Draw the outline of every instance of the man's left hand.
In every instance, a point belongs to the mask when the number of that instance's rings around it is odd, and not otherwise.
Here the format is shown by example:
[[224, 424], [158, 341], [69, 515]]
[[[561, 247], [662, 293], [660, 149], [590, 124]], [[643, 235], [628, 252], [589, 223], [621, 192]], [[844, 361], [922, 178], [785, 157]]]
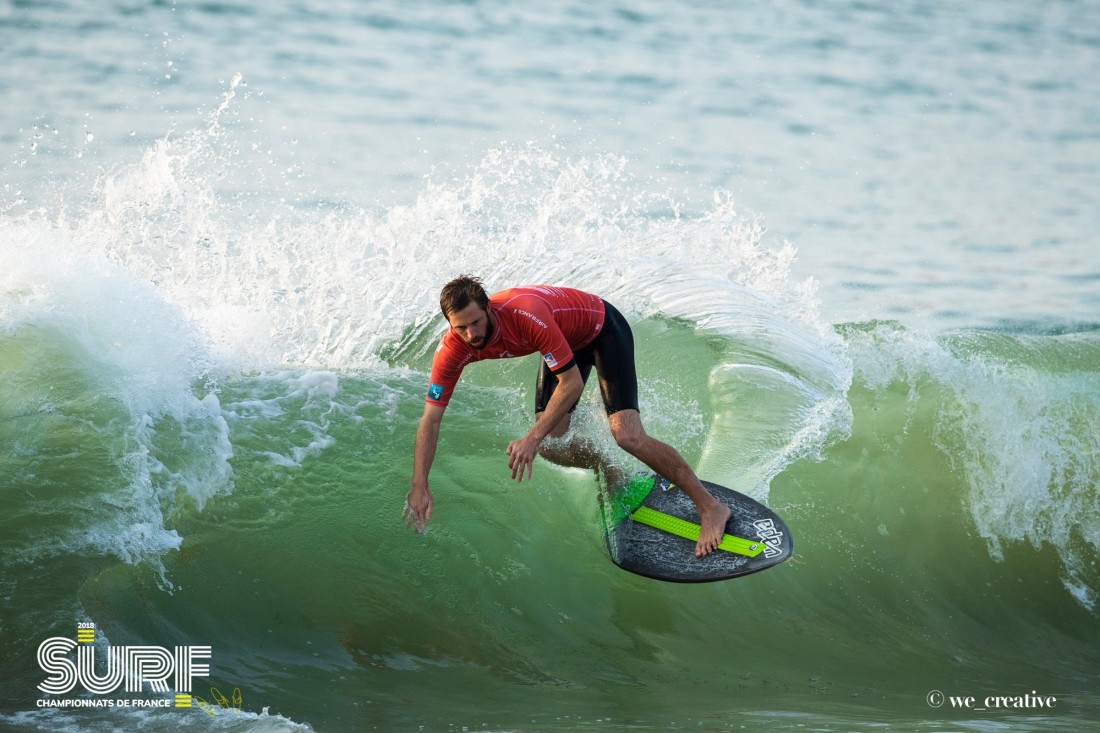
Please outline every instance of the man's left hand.
[[540, 440], [528, 435], [523, 438], [510, 442], [506, 451], [509, 457], [509, 466], [512, 470], [512, 479], [522, 482], [525, 468], [529, 480], [531, 478], [534, 459], [538, 452]]

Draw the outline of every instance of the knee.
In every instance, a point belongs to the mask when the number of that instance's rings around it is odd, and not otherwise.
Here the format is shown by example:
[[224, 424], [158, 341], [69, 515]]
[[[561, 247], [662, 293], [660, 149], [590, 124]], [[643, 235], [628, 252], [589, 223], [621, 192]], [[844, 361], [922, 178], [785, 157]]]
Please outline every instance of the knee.
[[619, 428], [611, 431], [618, 446], [623, 450], [632, 455], [636, 455], [637, 451], [641, 448], [645, 438], [644, 434], [634, 430]]

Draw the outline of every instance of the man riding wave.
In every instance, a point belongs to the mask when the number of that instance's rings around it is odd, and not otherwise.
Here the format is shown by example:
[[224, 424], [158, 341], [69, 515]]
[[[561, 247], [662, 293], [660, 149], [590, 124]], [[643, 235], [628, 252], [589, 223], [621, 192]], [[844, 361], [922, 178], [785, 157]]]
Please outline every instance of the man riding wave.
[[530, 479], [536, 454], [562, 465], [595, 467], [593, 456], [543, 443], [547, 437], [561, 437], [569, 430], [571, 418], [591, 370], [595, 367], [611, 432], [618, 446], [682, 489], [693, 501], [699, 513], [701, 529], [694, 553], [700, 558], [718, 547], [731, 510], [711, 496], [676, 449], [646, 434], [640, 418], [632, 331], [623, 316], [610, 304], [595, 295], [575, 289], [543, 285], [510, 288], [488, 296], [479, 278], [463, 275], [447, 283], [441, 291], [440, 307], [450, 326], [435, 352], [424, 412], [416, 434], [413, 477], [406, 510], [410, 522], [421, 532], [432, 515], [433, 497], [427, 480], [437, 447], [442, 417], [463, 369], [469, 363], [485, 359], [519, 357], [538, 351], [543, 356], [536, 387], [536, 420], [525, 436], [510, 442], [506, 449], [514, 480]]

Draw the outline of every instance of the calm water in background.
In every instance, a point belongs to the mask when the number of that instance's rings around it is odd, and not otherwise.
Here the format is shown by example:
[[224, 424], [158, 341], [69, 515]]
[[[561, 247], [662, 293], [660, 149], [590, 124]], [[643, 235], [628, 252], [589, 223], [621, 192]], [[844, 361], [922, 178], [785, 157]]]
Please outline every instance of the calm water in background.
[[[1090, 3], [576, 3], [0, 2], [0, 371], [0, 488], [9, 511], [1, 521], [0, 724], [16, 729], [326, 730], [898, 729], [1076, 729], [1096, 716], [1100, 516], [1100, 318], [1100, 6]], [[434, 473], [438, 517], [426, 538], [404, 531], [398, 517], [438, 321], [433, 302], [440, 283], [466, 269], [483, 272], [493, 288], [521, 282], [567, 282], [605, 294], [636, 322], [646, 422], [710, 478], [767, 500], [795, 531], [801, 563], [735, 582], [685, 589], [615, 572], [603, 554], [591, 476], [542, 465], [529, 489], [519, 492], [503, 477], [498, 449], [527, 428], [533, 364], [515, 361], [472, 368], [451, 408]], [[212, 644], [215, 685], [243, 689], [246, 715], [37, 709], [37, 643], [90, 621], [111, 644]], [[958, 711], [927, 704], [932, 690], [958, 695], [1058, 695], [1057, 710]], [[613, 454], [596, 402], [584, 402], [577, 432]]]
[[432, 180], [459, 178], [498, 143], [536, 143], [570, 159], [604, 153], [624, 156], [643, 190], [670, 194], [690, 210], [703, 208], [715, 189], [729, 190], [740, 209], [764, 217], [775, 245], [789, 238], [801, 253], [797, 273], [822, 281], [825, 308], [846, 317], [930, 318], [953, 327], [1019, 321], [1095, 323], [1100, 272], [1095, 244], [1100, 217], [1095, 194], [1100, 188], [1100, 10], [1093, 3], [783, 3], [716, 6], [700, 3], [556, 4], [548, 8], [520, 3], [334, 3], [4, 3], [0, 8], [5, 112], [0, 157], [8, 201], [20, 190], [29, 207], [56, 205], [58, 187], [71, 207], [84, 201], [96, 176], [134, 163], [153, 140], [201, 125], [238, 71], [245, 77], [249, 99], [234, 106], [231, 123], [242, 151], [231, 190], [372, 207], [409, 203]]

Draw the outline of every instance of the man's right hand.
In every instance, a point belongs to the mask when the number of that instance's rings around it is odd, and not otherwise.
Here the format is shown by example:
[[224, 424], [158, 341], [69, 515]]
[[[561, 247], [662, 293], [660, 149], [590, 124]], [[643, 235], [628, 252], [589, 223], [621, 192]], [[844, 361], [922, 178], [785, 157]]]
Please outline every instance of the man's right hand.
[[431, 519], [434, 500], [431, 492], [426, 485], [420, 488], [414, 486], [407, 496], [403, 517], [407, 527], [414, 528], [421, 534], [425, 531], [427, 521]]

